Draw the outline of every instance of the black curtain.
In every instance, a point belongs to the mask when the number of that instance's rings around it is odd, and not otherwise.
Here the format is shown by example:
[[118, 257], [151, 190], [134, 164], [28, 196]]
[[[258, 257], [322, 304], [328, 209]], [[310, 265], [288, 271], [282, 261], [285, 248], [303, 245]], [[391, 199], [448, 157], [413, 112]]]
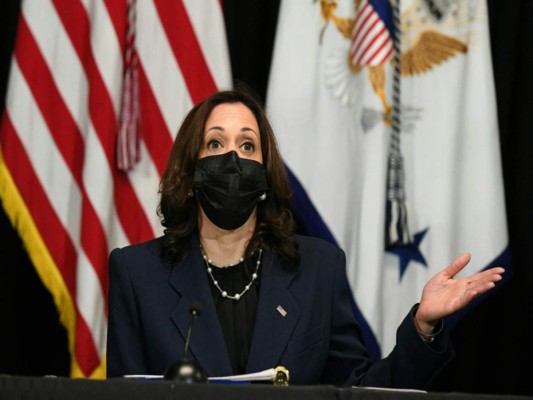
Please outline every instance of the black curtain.
[[[529, 0], [516, 0], [512, 1], [488, 0], [491, 41], [496, 88], [508, 223], [513, 263], [512, 278], [458, 324], [451, 335], [458, 356], [439, 376], [433, 384], [432, 390], [489, 393], [533, 394], [533, 389], [529, 383], [533, 358], [532, 333], [533, 329], [533, 247], [533, 134], [531, 126], [533, 82], [533, 2]], [[69, 358], [65, 331], [58, 321], [58, 315], [51, 296], [41, 283], [23, 248], [21, 241], [1, 208], [0, 215], [1, 264], [0, 272], [0, 373], [41, 376], [48, 374], [69, 375]], [[279, 0], [223, 0], [233, 75], [236, 82], [244, 82], [256, 91], [261, 98], [265, 99], [279, 4]], [[20, 4], [20, 0], [4, 0], [0, 21], [0, 106], [4, 106], [4, 96]]]
[[530, 383], [533, 348], [530, 333], [533, 327], [533, 233], [531, 228], [533, 224], [533, 133], [531, 128], [533, 103], [531, 96], [533, 88], [533, 58], [531, 54], [533, 47], [533, 2], [529, 0], [507, 1], [489, 0], [489, 20], [499, 122], [507, 214], [513, 265], [513, 276], [511, 281], [485, 302], [462, 322], [452, 336], [458, 354], [455, 360], [434, 385], [437, 389], [446, 390], [533, 394], [533, 389]]

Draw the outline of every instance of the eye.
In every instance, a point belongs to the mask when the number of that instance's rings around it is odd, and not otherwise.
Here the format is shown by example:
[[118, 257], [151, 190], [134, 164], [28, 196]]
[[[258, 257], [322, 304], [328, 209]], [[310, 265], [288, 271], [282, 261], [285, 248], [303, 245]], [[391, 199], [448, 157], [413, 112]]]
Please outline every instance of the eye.
[[254, 143], [250, 142], [246, 142], [241, 145], [241, 149], [246, 152], [253, 152], [255, 150], [255, 146]]
[[215, 139], [208, 142], [207, 147], [210, 150], [218, 150], [222, 148], [222, 145], [220, 141], [216, 139]]

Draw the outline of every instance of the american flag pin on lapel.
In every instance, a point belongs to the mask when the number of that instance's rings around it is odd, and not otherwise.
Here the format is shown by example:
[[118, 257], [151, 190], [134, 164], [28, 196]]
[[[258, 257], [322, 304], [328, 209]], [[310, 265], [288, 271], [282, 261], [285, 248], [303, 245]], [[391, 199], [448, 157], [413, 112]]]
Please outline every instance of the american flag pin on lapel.
[[287, 313], [281, 305], [278, 305], [277, 310], [284, 318], [287, 314]]

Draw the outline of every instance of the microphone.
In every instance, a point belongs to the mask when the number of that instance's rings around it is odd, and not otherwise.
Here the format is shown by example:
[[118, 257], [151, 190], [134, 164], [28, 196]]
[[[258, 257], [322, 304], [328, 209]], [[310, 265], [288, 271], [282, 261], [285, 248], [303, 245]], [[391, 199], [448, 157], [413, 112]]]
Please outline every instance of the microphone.
[[184, 350], [183, 359], [172, 364], [168, 367], [164, 375], [164, 379], [187, 383], [207, 383], [207, 374], [203, 368], [197, 363], [187, 358], [193, 323], [200, 314], [201, 310], [201, 304], [197, 301], [192, 301], [188, 311], [190, 315]]

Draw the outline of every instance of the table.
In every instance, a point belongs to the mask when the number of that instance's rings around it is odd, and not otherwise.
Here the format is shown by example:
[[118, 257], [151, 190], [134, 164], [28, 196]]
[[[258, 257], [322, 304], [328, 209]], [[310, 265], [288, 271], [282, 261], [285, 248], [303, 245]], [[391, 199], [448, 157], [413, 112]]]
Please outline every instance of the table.
[[208, 384], [202, 385], [186, 384], [164, 381], [135, 380], [120, 378], [101, 380], [31, 377], [0, 375], [0, 400], [24, 400], [28, 399], [51, 400], [115, 400], [119, 399], [160, 400], [265, 400], [270, 399], [285, 400], [407, 400], [523, 400], [531, 397], [507, 395], [503, 396], [478, 394], [452, 393], [433, 393], [383, 390], [359, 388], [338, 388], [331, 386], [299, 386], [279, 387], [266, 384]]

